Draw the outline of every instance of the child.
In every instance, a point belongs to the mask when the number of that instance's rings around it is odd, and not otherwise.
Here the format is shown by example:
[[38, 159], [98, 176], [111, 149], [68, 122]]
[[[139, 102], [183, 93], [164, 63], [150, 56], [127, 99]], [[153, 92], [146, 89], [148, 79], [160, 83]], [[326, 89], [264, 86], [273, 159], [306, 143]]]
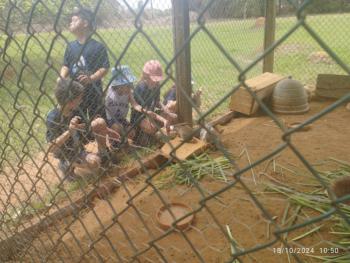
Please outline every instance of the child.
[[160, 98], [160, 81], [163, 80], [163, 73], [161, 65], [159, 61], [155, 60], [151, 60], [146, 62], [143, 68], [142, 77], [141, 81], [137, 85], [134, 92], [134, 98], [137, 103], [142, 107], [143, 111], [139, 111], [134, 109], [131, 114], [131, 123], [137, 126], [136, 133], [136, 143], [141, 144], [148, 144], [150, 139], [149, 137], [155, 134], [163, 125], [168, 133], [169, 129], [169, 124], [168, 120], [161, 116], [155, 113], [157, 107], [161, 109]]
[[89, 10], [81, 8], [76, 10], [75, 8], [69, 28], [70, 32], [76, 37], [75, 41], [68, 43], [64, 56], [64, 64], [60, 72], [61, 78], [67, 78], [68, 76], [79, 82], [86, 87], [82, 103], [80, 107], [85, 116], [83, 117], [89, 117], [91, 121], [95, 116], [99, 115], [104, 117], [105, 112], [103, 106], [102, 78], [106, 75], [110, 66], [106, 49], [104, 45], [91, 38], [91, 36], [94, 31], [94, 14]]
[[[163, 118], [157, 114], [142, 107], [135, 101], [134, 96], [132, 91], [133, 83], [136, 79], [128, 66], [119, 66], [121, 67], [113, 68], [112, 71], [113, 79], [108, 89], [105, 101], [106, 112], [108, 125], [114, 130], [120, 134], [125, 134], [126, 130], [128, 133], [128, 137], [133, 138], [135, 134], [135, 131], [130, 129], [131, 127], [130, 123], [127, 121], [127, 117], [129, 109], [129, 103], [135, 112], [142, 114], [157, 121], [162, 123], [167, 127], [167, 121]], [[140, 125], [143, 129], [147, 124], [145, 124], [146, 120], [142, 120]]]
[[[177, 113], [176, 92], [176, 86], [174, 85], [165, 93], [163, 102], [161, 105], [162, 111], [161, 115], [169, 121], [171, 125], [176, 124], [177, 122]], [[202, 92], [201, 89], [200, 89], [193, 93], [192, 94], [192, 102], [197, 109], [199, 110], [201, 105], [201, 96]], [[192, 80], [191, 85], [193, 86], [194, 82]]]
[[83, 98], [85, 88], [79, 83], [75, 81], [61, 79], [58, 82], [54, 93], [59, 105], [48, 113], [46, 124], [47, 128], [46, 138], [49, 143], [49, 151], [55, 154], [55, 157], [59, 159], [59, 168], [67, 179], [74, 179], [74, 168], [77, 167], [84, 169], [88, 169], [95, 172], [101, 165], [105, 163], [107, 158], [109, 158], [106, 146], [106, 139], [100, 136], [103, 126], [100, 124], [105, 121], [99, 117], [91, 122], [91, 129], [96, 138], [98, 146], [98, 154], [85, 152], [84, 145], [89, 142], [84, 135], [86, 128], [86, 124], [82, 122], [82, 116], [78, 109]]

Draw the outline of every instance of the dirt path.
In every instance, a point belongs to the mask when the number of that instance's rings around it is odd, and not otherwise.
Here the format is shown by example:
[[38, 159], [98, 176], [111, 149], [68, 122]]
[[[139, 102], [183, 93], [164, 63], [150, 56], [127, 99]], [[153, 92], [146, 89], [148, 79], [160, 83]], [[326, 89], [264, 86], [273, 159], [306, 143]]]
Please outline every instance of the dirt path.
[[[96, 201], [94, 209], [85, 213], [71, 225], [67, 226], [68, 221], [49, 232], [52, 240], [57, 240], [61, 233], [61, 242], [55, 243], [45, 242], [45, 250], [49, 251], [54, 247], [54, 251], [48, 259], [53, 262], [63, 259], [73, 262], [80, 260], [84, 262], [98, 262], [99, 258], [107, 262], [128, 261], [135, 254], [140, 253], [137, 258], [142, 262], [160, 262], [165, 259], [169, 262], [199, 262], [201, 258], [206, 262], [224, 262], [230, 259], [230, 246], [225, 228], [227, 224], [240, 248], [255, 250], [258, 246], [273, 243], [269, 248], [259, 250], [243, 257], [244, 262], [288, 262], [287, 253], [277, 254], [275, 249], [280, 247], [280, 241], [273, 242], [276, 238], [272, 233], [275, 228], [272, 223], [269, 228], [264, 215], [240, 184], [231, 187], [214, 198], [204, 199], [212, 193], [216, 193], [228, 185], [209, 179], [205, 179], [199, 183], [200, 188], [179, 186], [154, 192], [151, 186], [144, 183], [144, 177], [134, 182], [129, 182], [110, 197], [108, 201]], [[350, 136], [350, 112], [341, 107], [312, 124], [312, 129], [306, 132], [299, 132], [292, 135], [291, 141], [308, 162], [314, 164], [331, 157], [350, 162]], [[281, 131], [265, 116], [235, 119], [223, 127], [222, 142], [232, 155], [237, 157], [246, 149], [252, 163], [273, 151], [279, 145], [283, 143]], [[173, 232], [167, 233], [158, 226], [155, 217], [156, 212], [162, 204], [162, 200], [166, 202], [180, 201], [189, 205], [196, 211], [194, 225], [184, 233]], [[287, 201], [281, 196], [262, 193], [268, 179], [257, 174], [265, 169], [267, 161], [254, 168], [255, 184], [251, 169], [242, 175], [243, 181], [269, 214], [276, 217], [276, 223], [280, 225]], [[328, 240], [332, 239], [326, 227], [298, 242], [305, 247], [315, 251], [312, 255], [316, 255], [320, 248], [329, 247]], [[284, 149], [276, 160], [277, 164], [302, 170], [306, 167], [290, 149]], [[281, 115], [280, 118], [289, 123], [304, 120], [319, 112], [330, 104], [329, 102], [313, 102], [311, 111], [305, 115], [293, 116]], [[308, 177], [286, 173], [273, 176], [285, 184], [296, 186], [300, 182], [308, 182]], [[310, 230], [314, 225], [292, 231], [288, 235], [288, 240]], [[316, 215], [305, 210], [296, 223], [301, 223]], [[242, 155], [237, 162], [241, 169], [250, 163], [246, 155]], [[317, 262], [305, 254], [298, 254], [309, 262]], [[36, 249], [43, 250], [38, 240], [35, 244]], [[324, 225], [328, 226], [332, 223], [325, 220]], [[45, 233], [39, 238], [45, 241]], [[32, 255], [36, 254], [34, 249], [31, 249]], [[291, 263], [296, 261], [291, 257]], [[271, 164], [268, 170], [273, 169]]]

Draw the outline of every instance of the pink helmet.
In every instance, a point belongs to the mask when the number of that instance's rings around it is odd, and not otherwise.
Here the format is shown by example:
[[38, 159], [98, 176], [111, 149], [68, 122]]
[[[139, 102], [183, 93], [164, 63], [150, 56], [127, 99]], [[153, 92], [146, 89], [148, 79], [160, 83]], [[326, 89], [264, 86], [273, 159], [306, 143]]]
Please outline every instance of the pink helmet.
[[152, 81], [157, 82], [163, 80], [163, 74], [162, 67], [159, 61], [157, 60], [150, 60], [145, 63], [143, 68], [143, 72], [149, 76]]

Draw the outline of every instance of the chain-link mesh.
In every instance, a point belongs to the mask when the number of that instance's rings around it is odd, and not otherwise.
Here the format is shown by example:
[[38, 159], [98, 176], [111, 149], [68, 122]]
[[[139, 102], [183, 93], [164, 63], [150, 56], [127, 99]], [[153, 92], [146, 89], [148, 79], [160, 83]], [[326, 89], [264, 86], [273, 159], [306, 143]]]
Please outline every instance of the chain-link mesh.
[[[172, 1], [117, 1], [107, 0], [85, 1], [20, 1], [9, 0], [0, 2], [0, 54], [1, 140], [0, 187], [0, 261], [43, 262], [262, 262], [350, 262], [349, 249], [350, 224], [348, 203], [350, 181], [336, 181], [350, 176], [348, 111], [343, 107], [350, 97], [349, 93], [335, 101], [311, 100], [311, 111], [303, 115], [277, 115], [247, 84], [247, 80], [262, 73], [263, 60], [273, 50], [275, 58], [274, 72], [300, 80], [305, 85], [315, 85], [318, 73], [349, 75], [347, 42], [349, 2], [345, 1], [273, 1], [277, 10], [275, 41], [271, 46], [264, 47], [266, 1], [213, 1], [189, 1], [190, 35], [176, 53], [173, 41], [173, 28], [177, 15], [172, 15]], [[185, 96], [193, 107], [194, 129], [184, 135], [184, 129], [174, 128], [184, 138], [176, 145], [163, 125], [166, 118], [155, 105], [175, 83], [175, 62], [189, 44], [191, 48], [192, 90], [201, 97]], [[126, 64], [137, 78], [133, 90], [137, 106], [123, 120], [116, 120], [123, 127], [114, 131], [110, 122], [106, 121], [104, 101], [117, 76], [109, 70]], [[253, 118], [236, 115], [230, 123], [214, 128], [215, 118], [228, 111], [230, 97], [236, 95], [240, 86], [244, 87], [260, 106], [261, 112]], [[91, 27], [92, 39], [76, 42], [80, 35], [72, 31], [72, 12], [90, 9], [92, 14], [74, 13]], [[210, 147], [185, 160], [179, 157], [179, 151], [191, 152], [196, 145], [193, 135], [198, 137], [206, 132]], [[146, 94], [149, 77], [160, 75], [155, 66], [145, 68], [145, 62], [158, 59], [163, 67], [164, 78], [155, 89]], [[178, 216], [169, 204], [185, 203], [187, 207]], [[104, 83], [99, 85], [94, 76], [102, 67]], [[339, 183], [343, 198], [333, 191], [334, 181]], [[122, 94], [127, 100], [115, 99], [114, 103], [128, 104], [131, 96]], [[170, 153], [165, 156], [159, 151], [160, 147], [169, 147]], [[288, 122], [301, 122], [298, 127], [288, 127]], [[87, 104], [86, 108], [75, 102], [77, 98]], [[76, 124], [71, 122], [72, 116], [79, 116]], [[163, 216], [171, 221], [164, 227]], [[185, 230], [179, 226], [190, 221]], [[64, 142], [59, 142], [59, 136], [65, 137]], [[68, 98], [64, 104], [58, 100]], [[58, 85], [62, 96], [57, 95]], [[149, 111], [159, 114], [156, 118]], [[301, 132], [312, 126], [311, 131]], [[177, 93], [184, 87], [176, 87]], [[172, 114], [181, 114], [181, 109]], [[93, 70], [84, 68], [88, 64]]]
[[[326, 73], [331, 74], [338, 74], [343, 72], [342, 67], [324, 50], [307, 29], [300, 27], [276, 49], [276, 71], [286, 74], [290, 74], [301, 80], [308, 85], [314, 85], [318, 74]], [[326, 15], [327, 19], [311, 14], [307, 18], [307, 23], [314, 31], [321, 40], [338, 56], [342, 58], [344, 64], [348, 64], [349, 62], [347, 57], [343, 52], [342, 46], [346, 43], [347, 15], [345, 12], [343, 15], [329, 14]], [[277, 25], [276, 36], [281, 37], [287, 33], [288, 31], [297, 21], [295, 17], [279, 17], [277, 20]], [[335, 31], [340, 29], [340, 33]], [[339, 9], [338, 12], [344, 11]]]

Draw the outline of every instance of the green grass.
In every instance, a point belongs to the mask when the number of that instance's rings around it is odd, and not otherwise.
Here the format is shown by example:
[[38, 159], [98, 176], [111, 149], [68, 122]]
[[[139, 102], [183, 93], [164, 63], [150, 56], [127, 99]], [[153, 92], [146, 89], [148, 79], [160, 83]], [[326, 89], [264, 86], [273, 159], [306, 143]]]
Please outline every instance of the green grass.
[[210, 157], [207, 152], [206, 152], [198, 156], [196, 156], [192, 159], [183, 161], [181, 164], [177, 163], [170, 166], [167, 170], [167, 172], [158, 177], [153, 184], [159, 189], [169, 188], [178, 185], [183, 185], [192, 186], [196, 184], [205, 177], [211, 177], [212, 179], [227, 183], [229, 180], [227, 177], [227, 170], [232, 169], [232, 165], [230, 164], [229, 160], [224, 157], [220, 157], [214, 158]]
[[[10, 162], [16, 160], [40, 150], [45, 146], [45, 120], [47, 112], [54, 106], [53, 90], [59, 69], [62, 62], [66, 43], [65, 37], [69, 40], [73, 39], [71, 35], [66, 32], [61, 36], [56, 38], [54, 33], [42, 32], [30, 37], [24, 34], [16, 34], [7, 49], [6, 54], [1, 56], [0, 65], [1, 82], [0, 91], [1, 104], [0, 109], [0, 117], [2, 121], [0, 127], [0, 143], [1, 158]], [[237, 82], [238, 72], [212, 41], [205, 32], [201, 31], [193, 39], [191, 45], [192, 69], [195, 82], [195, 88], [202, 87], [204, 92], [203, 105], [203, 111], [208, 110], [224, 96]], [[296, 32], [289, 36], [275, 52], [275, 72], [291, 76], [308, 84], [314, 84], [318, 73], [344, 73], [342, 69], [334, 63], [326, 64], [317, 64], [310, 62], [308, 58], [311, 53], [322, 50], [315, 40], [303, 29], [299, 28]], [[254, 62], [261, 53], [264, 35], [263, 30], [254, 28], [255, 19], [211, 22], [205, 25], [230, 55], [235, 59], [242, 69]], [[307, 22], [327, 44], [346, 64], [350, 64], [350, 56], [347, 38], [350, 34], [350, 15], [334, 15], [312, 16], [307, 18]], [[143, 63], [152, 58], [162, 59], [140, 32], [130, 46], [122, 59], [122, 63], [130, 65], [136, 76], [140, 76]], [[111, 64], [119, 57], [135, 30], [130, 29], [100, 29], [96, 38], [104, 41], [108, 47]], [[171, 60], [173, 52], [172, 41], [172, 28], [165, 26], [155, 26], [145, 27], [144, 31], [149, 35], [166, 61], [162, 61], [163, 65]], [[283, 37], [296, 22], [296, 18], [278, 18], [276, 29], [276, 39]], [[262, 65], [259, 61], [247, 74], [248, 78], [262, 72]], [[222, 112], [227, 108], [228, 103], [226, 100], [215, 113]], [[6, 38], [3, 34], [0, 38], [0, 47], [4, 47]], [[191, 31], [196, 29], [197, 25], [192, 25]], [[171, 86], [170, 81], [165, 87]], [[6, 66], [8, 71], [3, 73]], [[106, 84], [110, 76], [105, 79]]]

